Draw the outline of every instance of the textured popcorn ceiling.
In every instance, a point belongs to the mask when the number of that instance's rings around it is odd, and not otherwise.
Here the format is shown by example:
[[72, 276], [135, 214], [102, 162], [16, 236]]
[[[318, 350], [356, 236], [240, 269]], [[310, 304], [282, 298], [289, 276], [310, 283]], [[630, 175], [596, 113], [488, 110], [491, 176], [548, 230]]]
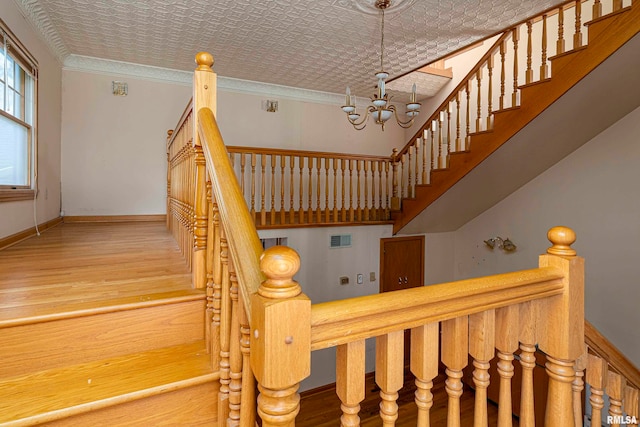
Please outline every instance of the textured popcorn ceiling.
[[[373, 73], [379, 69], [380, 18], [372, 8], [373, 0], [41, 0], [15, 0], [63, 60], [72, 54], [188, 71], [194, 70], [194, 54], [205, 49], [215, 56], [215, 71], [222, 76], [342, 94], [347, 84], [357, 96], [369, 96], [375, 84]], [[385, 69], [393, 77], [419, 67], [562, 1], [555, 0], [396, 0], [386, 14], [385, 31]]]

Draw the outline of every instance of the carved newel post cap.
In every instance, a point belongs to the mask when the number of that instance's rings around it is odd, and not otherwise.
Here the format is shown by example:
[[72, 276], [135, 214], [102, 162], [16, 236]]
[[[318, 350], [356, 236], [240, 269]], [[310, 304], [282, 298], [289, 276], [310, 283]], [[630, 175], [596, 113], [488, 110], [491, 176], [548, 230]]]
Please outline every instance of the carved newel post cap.
[[547, 249], [548, 254], [564, 256], [576, 256], [576, 251], [570, 247], [576, 240], [576, 234], [572, 229], [562, 226], [557, 226], [549, 229], [547, 236], [549, 241], [554, 245]]
[[206, 52], [198, 52], [195, 57], [195, 61], [198, 65], [197, 70], [210, 70], [214, 63], [214, 59], [212, 55], [210, 53]]
[[261, 296], [277, 299], [282, 299], [295, 297], [301, 293], [301, 287], [293, 278], [300, 268], [300, 258], [297, 252], [291, 248], [283, 246], [274, 246], [264, 251], [260, 258], [260, 269], [267, 278], [259, 287], [258, 292]]

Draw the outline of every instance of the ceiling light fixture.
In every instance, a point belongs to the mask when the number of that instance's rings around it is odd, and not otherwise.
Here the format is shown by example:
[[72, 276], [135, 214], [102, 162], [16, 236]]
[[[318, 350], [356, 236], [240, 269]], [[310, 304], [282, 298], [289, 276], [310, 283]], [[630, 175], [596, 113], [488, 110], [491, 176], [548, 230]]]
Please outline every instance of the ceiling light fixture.
[[378, 79], [377, 92], [371, 99], [373, 105], [367, 106], [365, 116], [361, 119], [359, 114], [356, 110], [355, 100], [351, 94], [349, 86], [346, 89], [346, 105], [341, 107], [346, 114], [349, 122], [357, 130], [361, 130], [365, 128], [370, 113], [377, 124], [381, 125], [383, 130], [386, 122], [394, 115], [397, 123], [403, 128], [409, 128], [413, 123], [415, 118], [419, 113], [420, 103], [416, 102], [416, 85], [413, 84], [410, 102], [406, 104], [406, 113], [410, 120], [404, 121], [400, 120], [395, 106], [390, 103], [391, 98], [385, 89], [385, 81], [389, 76], [388, 72], [383, 71], [384, 47], [384, 22], [385, 10], [391, 6], [391, 0], [376, 0], [375, 7], [380, 11], [381, 19], [381, 40], [380, 71], [374, 75]]

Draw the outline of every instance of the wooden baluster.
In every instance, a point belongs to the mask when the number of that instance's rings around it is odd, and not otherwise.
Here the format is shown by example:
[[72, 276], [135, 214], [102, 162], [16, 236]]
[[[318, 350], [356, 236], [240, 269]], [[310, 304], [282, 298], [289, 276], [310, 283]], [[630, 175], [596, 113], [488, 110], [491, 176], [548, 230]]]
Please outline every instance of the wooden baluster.
[[276, 162], [276, 156], [272, 154], [270, 155], [271, 161], [271, 180], [270, 184], [271, 188], [271, 199], [270, 220], [271, 225], [275, 224], [276, 218], [275, 204], [276, 182], [275, 178]]
[[255, 201], [255, 195], [256, 181], [255, 177], [256, 161], [256, 154], [251, 152], [251, 208], [250, 213], [254, 221], [256, 220]]
[[581, 18], [581, 8], [582, 0], [577, 0], [575, 4], [575, 32], [573, 40], [573, 48], [574, 50], [582, 46]]
[[261, 225], [266, 225], [266, 201], [265, 203], [266, 195], [266, 173], [267, 155], [262, 153], [261, 158], [261, 189], [260, 220]]
[[469, 354], [473, 359], [474, 370], [473, 373], [473, 380], [476, 388], [475, 393], [474, 422], [474, 427], [488, 427], [487, 396], [487, 389], [490, 383], [490, 378], [489, 374], [490, 362], [494, 355], [495, 339], [495, 310], [489, 310], [487, 311], [473, 314], [469, 316]]
[[[166, 228], [170, 229], [171, 220], [170, 207], [170, 203], [172, 195], [171, 191], [172, 185], [171, 179], [172, 175], [172, 147], [168, 147], [167, 152], [167, 188], [166, 211]], [[169, 129], [167, 132], [167, 144], [169, 144], [174, 131]]]
[[[389, 181], [390, 183], [389, 176], [389, 172], [390, 166], [394, 167], [396, 161], [392, 160], [385, 163], [384, 168], [385, 166], [385, 189], [386, 199], [384, 213], [384, 218], [385, 220], [390, 218], [390, 210], [393, 209], [393, 204], [394, 202], [392, 197], [390, 202]], [[395, 190], [395, 186], [391, 189], [392, 195]], [[399, 200], [396, 201], [397, 205], [399, 210]]]
[[369, 198], [368, 192], [369, 184], [369, 166], [370, 160], [363, 160], [364, 180], [364, 221], [369, 221], [369, 216], [370, 214], [368, 202]]
[[415, 377], [416, 390], [415, 395], [415, 400], [418, 411], [417, 421], [416, 425], [419, 427], [430, 427], [430, 409], [433, 405], [433, 393], [432, 395], [433, 380], [438, 374], [438, 366], [439, 326], [437, 322], [424, 325], [411, 329], [411, 356], [410, 361], [411, 371]]
[[505, 60], [507, 45], [507, 40], [503, 40], [501, 44], [499, 49], [501, 60], [500, 86], [499, 107], [502, 111], [505, 107], [505, 92], [506, 71]]
[[240, 414], [240, 425], [243, 427], [255, 427], [256, 423], [255, 417], [256, 411], [255, 384], [254, 376], [250, 364], [250, 355], [251, 351], [250, 344], [250, 336], [251, 330], [246, 311], [242, 292], [239, 292], [239, 299], [240, 330], [241, 334], [240, 348], [242, 355], [242, 382]]
[[317, 223], [321, 223], [321, 215], [322, 211], [321, 206], [321, 180], [320, 175], [322, 158], [317, 156], [316, 161], [316, 219]]
[[476, 71], [476, 81], [478, 94], [477, 95], [477, 104], [476, 125], [476, 129], [475, 127], [476, 132], [480, 132], [482, 129], [482, 120], [481, 116], [482, 100], [482, 90], [481, 86], [482, 72], [482, 66]]
[[564, 53], [565, 49], [564, 30], [564, 7], [560, 6], [558, 10], [558, 38], [556, 48], [556, 55]]
[[391, 210], [396, 211], [400, 210], [400, 196], [398, 190], [399, 190], [398, 175], [398, 152], [395, 147], [392, 151], [391, 161], [392, 163], [392, 194], [390, 208]]
[[586, 381], [590, 388], [590, 393], [589, 400], [592, 410], [591, 418], [593, 422], [598, 423], [602, 418], [602, 410], [604, 406], [604, 398], [605, 380], [608, 374], [608, 367], [606, 361], [597, 356], [588, 353], [587, 358]]
[[573, 397], [573, 406], [575, 427], [583, 427], [583, 417], [584, 419], [582, 404], [582, 393], [584, 389], [584, 372], [586, 368], [586, 362], [587, 356], [586, 345], [584, 354], [577, 359], [574, 366], [575, 376], [572, 383]]
[[205, 268], [206, 276], [206, 285], [205, 289], [206, 295], [206, 308], [205, 323], [206, 345], [207, 351], [210, 351], [213, 341], [218, 339], [218, 337], [213, 337], [212, 332], [213, 304], [213, 255], [214, 235], [215, 229], [214, 227], [212, 193], [212, 184], [208, 178], [206, 187], [207, 205], [207, 236]]
[[427, 150], [428, 144], [428, 134], [427, 129], [423, 130], [422, 143], [422, 167], [421, 176], [422, 184], [428, 184], [428, 171], [427, 173], [428, 167], [427, 160], [428, 148]]
[[575, 233], [570, 229], [563, 227], [554, 227], [548, 233], [548, 238], [554, 245], [547, 250], [547, 255], [540, 255], [539, 268], [551, 267], [563, 272], [562, 293], [553, 297], [541, 301], [537, 322], [541, 331], [546, 331], [539, 336], [539, 349], [547, 355], [546, 370], [549, 380], [545, 418], [545, 426], [550, 427], [571, 426], [575, 425], [572, 401], [572, 385], [575, 375], [573, 367], [575, 360], [584, 353], [584, 259], [575, 256], [575, 251], [570, 246], [575, 240]]
[[621, 10], [623, 6], [623, 1], [621, 0], [613, 0], [612, 11], [615, 12]]
[[227, 422], [227, 427], [235, 427], [239, 426], [240, 420], [241, 399], [242, 387], [242, 355], [240, 347], [241, 336], [240, 327], [240, 319], [238, 303], [238, 281], [233, 260], [229, 258], [228, 263], [230, 286], [230, 298], [231, 302], [229, 360], [229, 366], [230, 370], [229, 375], [230, 379], [229, 388], [229, 416]]
[[230, 410], [229, 405], [230, 363], [231, 306], [230, 301], [230, 286], [228, 262], [228, 244], [223, 226], [220, 226], [220, 249], [221, 271], [221, 296], [220, 319], [220, 386], [218, 396], [218, 425], [226, 425]]
[[289, 180], [290, 184], [289, 192], [290, 196], [289, 209], [289, 223], [294, 225], [295, 221], [295, 217], [294, 198], [295, 191], [294, 172], [295, 157], [292, 154], [289, 158], [290, 176]]
[[343, 158], [341, 161], [341, 221], [346, 223], [346, 207], [345, 182], [346, 162], [349, 161]]
[[303, 177], [304, 161], [305, 157], [302, 156], [298, 156], [299, 164], [299, 205], [298, 209], [299, 217], [299, 223], [301, 224], [305, 223], [305, 220], [303, 200], [304, 184]]
[[544, 14], [542, 20], [542, 43], [541, 47], [542, 51], [542, 55], [540, 69], [540, 79], [541, 81], [547, 78], [548, 74], [547, 51], [547, 16], [548, 15]]
[[362, 221], [361, 197], [361, 160], [355, 160], [356, 166], [356, 173], [357, 177], [356, 180], [356, 213], [357, 213], [356, 217], [359, 222]]
[[431, 127], [430, 131], [431, 137], [431, 170], [434, 170], [438, 168], [437, 163], [437, 154], [435, 142], [435, 133], [436, 129], [435, 120], [431, 122]]
[[[280, 155], [280, 197], [280, 224], [285, 224], [285, 211], [286, 213], [285, 204], [285, 174], [286, 158], [284, 155]], [[292, 181], [289, 185], [293, 185]]]
[[288, 247], [275, 246], [265, 250], [260, 259], [260, 267], [266, 278], [251, 298], [252, 304], [251, 365], [257, 381], [260, 393], [258, 397], [258, 413], [262, 420], [262, 427], [293, 427], [299, 408], [300, 395], [298, 393], [299, 383], [310, 374], [311, 356], [311, 302], [301, 291], [300, 285], [292, 279], [300, 268], [300, 258], [294, 250]]
[[349, 222], [353, 222], [355, 217], [355, 213], [353, 205], [353, 167], [355, 160], [350, 159], [352, 160], [348, 160], [349, 166]]
[[[444, 114], [442, 111], [439, 113], [438, 128], [438, 168], [444, 167], [442, 165], [443, 156], [442, 158], [443, 133], [442, 124], [442, 123], [444, 119]], [[445, 166], [446, 168], [446, 163]]]
[[404, 154], [400, 157], [399, 170], [399, 184], [400, 186], [399, 191], [400, 199], [405, 198], [405, 193], [404, 189], [405, 187], [404, 183], [405, 169], [404, 163], [406, 154]]
[[493, 76], [494, 58], [493, 54], [489, 56], [487, 61], [488, 73], [488, 99], [487, 112], [486, 129], [488, 130], [492, 128], [492, 124], [493, 112], [492, 110], [493, 106], [492, 100], [493, 96]]
[[609, 398], [609, 409], [608, 414], [613, 417], [613, 421], [610, 425], [613, 427], [619, 427], [620, 423], [616, 421], [621, 419], [623, 414], [622, 407], [623, 391], [626, 386], [626, 382], [625, 378], [615, 372], [609, 371], [607, 375], [607, 380], [606, 391]]
[[520, 304], [519, 323], [520, 329], [519, 333], [520, 347], [520, 364], [522, 368], [521, 400], [520, 403], [520, 427], [535, 427], [534, 395], [533, 372], [536, 365], [536, 359], [535, 354], [536, 350], [535, 343], [537, 342], [536, 335], [536, 304], [533, 300]]
[[592, 19], [594, 19], [598, 18], [602, 16], [602, 5], [600, 0], [595, 0], [593, 5], [592, 8]]
[[456, 100], [456, 134], [455, 147], [455, 151], [463, 151], [462, 145], [462, 141], [460, 137], [461, 135], [461, 118], [460, 114], [461, 92], [457, 92], [455, 100]]
[[513, 79], [512, 107], [517, 106], [518, 102], [518, 48], [519, 34], [519, 30], [517, 27], [513, 29], [512, 35], [514, 56]]
[[240, 179], [241, 191], [244, 197], [246, 198], [247, 196], [245, 186], [245, 178], [246, 162], [246, 158], [244, 153], [239, 153], [240, 159]]
[[335, 158], [332, 160], [333, 178], [333, 222], [339, 222], [338, 214], [338, 210], [337, 205], [338, 207], [337, 188], [337, 181], [338, 183], [337, 175], [338, 165], [339, 159]]
[[470, 112], [470, 102], [471, 84], [471, 80], [468, 80], [465, 86], [466, 94], [466, 132], [464, 142], [462, 149], [465, 150], [470, 144], [470, 123], [471, 119]]
[[408, 176], [407, 185], [407, 197], [410, 198], [414, 197], [413, 189], [412, 170], [412, 149], [411, 145], [407, 151], [408, 159], [408, 169], [407, 178]]
[[414, 172], [415, 170], [414, 179], [414, 198], [415, 196], [415, 192], [419, 183], [419, 178], [420, 176], [418, 172], [419, 170], [419, 153], [421, 146], [420, 142], [421, 142], [420, 138], [416, 138], [415, 145], [414, 144], [415, 149], [415, 153], [414, 160], [415, 158]]
[[[638, 421], [640, 418], [639, 390], [630, 386], [625, 387], [624, 400], [624, 411], [628, 416], [632, 418], [630, 421], [629, 426], [638, 425]], [[634, 423], [633, 419], [637, 420]]]
[[355, 427], [360, 425], [360, 419], [359, 415], [360, 407], [360, 403], [365, 397], [365, 340], [358, 341], [336, 346], [336, 392], [341, 402], [342, 415], [340, 419], [342, 427]]
[[211, 251], [212, 253], [212, 285], [212, 306], [211, 335], [212, 337], [210, 350], [211, 354], [211, 363], [214, 368], [219, 370], [220, 366], [221, 342], [221, 318], [222, 278], [221, 249], [221, 231], [220, 218], [218, 206], [212, 195], [212, 216], [213, 230]]
[[529, 19], [526, 23], [527, 27], [527, 57], [526, 62], [525, 81], [527, 85], [533, 81], [532, 56], [532, 29], [533, 21]]
[[380, 165], [379, 160], [375, 160], [371, 162], [371, 209], [370, 213], [371, 215], [370, 219], [375, 221], [379, 219], [378, 215], [379, 211], [377, 204], [378, 199], [376, 193], [376, 176], [378, 173], [378, 165]]
[[495, 344], [498, 358], [497, 369], [500, 379], [499, 400], [498, 427], [503, 427], [512, 426], [512, 398], [511, 379], [514, 374], [513, 362], [514, 358], [513, 354], [518, 348], [519, 318], [519, 306], [507, 306], [496, 310], [496, 340]]
[[308, 221], [309, 223], [313, 222], [314, 217], [313, 216], [313, 201], [312, 203], [313, 195], [313, 176], [312, 174], [314, 159], [313, 157], [307, 157], [308, 163]]
[[445, 389], [448, 395], [448, 404], [447, 427], [460, 427], [460, 398], [463, 392], [463, 385], [461, 379], [463, 375], [462, 370], [467, 365], [468, 359], [469, 322], [467, 316], [463, 316], [441, 322], [442, 333], [441, 337], [442, 347], [442, 352], [441, 359], [446, 368], [447, 379], [445, 381]]
[[[329, 170], [331, 158], [326, 158], [324, 159], [325, 179], [325, 222], [329, 224], [330, 220], [329, 197], [330, 191]], [[335, 192], [335, 186], [334, 189]]]
[[376, 361], [375, 380], [381, 391], [380, 414], [383, 423], [383, 427], [393, 427], [398, 417], [398, 407], [397, 403], [398, 395], [398, 391], [403, 387], [404, 371], [404, 331], [400, 330], [376, 337]]

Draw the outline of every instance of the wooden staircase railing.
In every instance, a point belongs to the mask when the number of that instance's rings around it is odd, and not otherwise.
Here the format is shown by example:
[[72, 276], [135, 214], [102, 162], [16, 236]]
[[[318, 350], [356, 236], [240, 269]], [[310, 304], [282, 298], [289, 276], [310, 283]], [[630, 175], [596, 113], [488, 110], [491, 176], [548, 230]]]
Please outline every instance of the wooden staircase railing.
[[[170, 226], [185, 252], [190, 252], [195, 279], [204, 276], [207, 295], [208, 342], [213, 366], [219, 371], [218, 425], [254, 426], [258, 415], [264, 426], [293, 426], [299, 409], [298, 384], [311, 373], [311, 351], [336, 347], [336, 392], [342, 401], [342, 426], [359, 425], [359, 406], [364, 394], [364, 351], [366, 338], [376, 339], [376, 381], [381, 390], [380, 415], [385, 426], [393, 426], [398, 415], [396, 398], [404, 377], [404, 330], [411, 330], [410, 361], [417, 387], [416, 400], [420, 426], [429, 425], [429, 411], [432, 404], [431, 386], [441, 361], [447, 369], [448, 426], [460, 426], [461, 373], [471, 355], [476, 396], [474, 426], [486, 425], [486, 389], [489, 383], [488, 365], [497, 353], [500, 394], [500, 425], [510, 425], [512, 406], [511, 378], [517, 351], [523, 371], [520, 422], [524, 427], [536, 425], [533, 393], [533, 369], [536, 349], [545, 353], [549, 386], [544, 426], [579, 426], [584, 407], [580, 397], [585, 375], [592, 391], [590, 398], [595, 412], [600, 408], [599, 396], [606, 391], [610, 398], [609, 414], [638, 416], [636, 380], [607, 373], [604, 363], [585, 353], [583, 261], [570, 246], [576, 238], [572, 230], [558, 226], [548, 233], [553, 245], [540, 257], [539, 268], [312, 305], [294, 279], [301, 262], [294, 249], [276, 246], [263, 252], [254, 223], [215, 120], [215, 78], [212, 55], [199, 53], [194, 80], [194, 99], [170, 139]], [[191, 164], [183, 167], [178, 153], [184, 151]], [[205, 254], [204, 263], [196, 262], [200, 252]], [[196, 130], [185, 130], [189, 122]], [[194, 196], [182, 196], [183, 192], [193, 192]], [[260, 394], [255, 398], [255, 381]], [[194, 145], [192, 153], [184, 146]]]

